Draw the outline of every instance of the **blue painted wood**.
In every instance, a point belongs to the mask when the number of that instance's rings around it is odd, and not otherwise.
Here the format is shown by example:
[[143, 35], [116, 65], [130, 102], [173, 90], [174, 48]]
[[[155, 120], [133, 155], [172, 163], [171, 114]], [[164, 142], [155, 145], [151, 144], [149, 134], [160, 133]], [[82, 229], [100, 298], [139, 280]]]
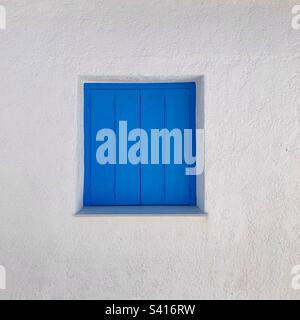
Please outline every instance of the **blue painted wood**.
[[[194, 130], [193, 131], [193, 135], [192, 152], [193, 156], [196, 156], [196, 104], [196, 88], [195, 84], [191, 84], [190, 87], [190, 97], [189, 102], [190, 100], [189, 109], [189, 128]], [[189, 176], [189, 184], [190, 188], [189, 195], [189, 204], [191, 205], [195, 205], [197, 204], [197, 200], [196, 198], [197, 194], [196, 183], [196, 177], [195, 175], [193, 176]], [[195, 165], [194, 165], [190, 167], [195, 167]]]
[[[174, 163], [175, 159], [174, 148], [174, 139], [170, 137], [171, 155], [170, 164], [165, 165], [165, 187], [166, 191], [165, 198], [165, 204], [172, 205], [186, 205], [190, 204], [190, 198], [189, 194], [190, 190], [190, 177], [185, 174], [186, 163], [178, 164]], [[181, 130], [180, 138], [179, 140], [182, 146], [180, 154], [182, 161], [184, 156], [183, 147], [183, 135], [184, 129], [190, 128], [190, 91], [185, 89], [179, 89], [175, 90], [167, 90], [166, 93], [165, 120], [165, 126], [170, 132], [177, 129]]]
[[[112, 128], [118, 133], [118, 125], [120, 120], [128, 120], [128, 131], [134, 128], [142, 128], [148, 132], [149, 142], [149, 162], [150, 160], [150, 143], [151, 129], [156, 128], [160, 129], [164, 127], [170, 130], [177, 128], [183, 130], [187, 128], [195, 129], [195, 83], [89, 83], [84, 86], [85, 93], [84, 98], [85, 167], [84, 186], [84, 206], [120, 205], [196, 205], [196, 176], [185, 176], [185, 164], [179, 165], [173, 163], [175, 154], [171, 155], [171, 165], [157, 165], [123, 164], [99, 166], [96, 161], [96, 150], [101, 143], [96, 141], [95, 137], [98, 131], [103, 128]], [[193, 146], [194, 153], [196, 145], [194, 133]], [[128, 149], [132, 146], [133, 142], [128, 142]], [[117, 161], [119, 154], [117, 144]], [[171, 143], [171, 151], [175, 145]], [[184, 154], [182, 147], [182, 158]]]
[[[160, 89], [143, 89], [141, 92], [141, 127], [147, 132], [149, 140], [148, 147], [148, 158], [149, 164], [141, 166], [141, 205], [156, 205], [165, 203], [165, 190], [164, 167], [160, 159], [160, 164], [150, 164], [151, 158], [151, 129], [160, 129], [164, 128], [164, 113], [165, 91]], [[160, 146], [160, 154], [162, 149]]]
[[187, 89], [189, 90], [195, 86], [195, 82], [178, 82], [174, 83], [174, 82], [167, 83], [163, 82], [165, 83], [87, 83], [86, 82], [85, 87], [90, 90], [119, 90], [117, 89], [126, 90], [134, 90], [149, 89]]
[[106, 128], [115, 130], [115, 118], [114, 103], [115, 95], [113, 90], [97, 90], [91, 92], [91, 196], [90, 200], [92, 205], [111, 205], [115, 204], [114, 190], [115, 186], [115, 165], [111, 164], [99, 165], [96, 160], [96, 155], [97, 149], [103, 142], [96, 141], [97, 132], [101, 129]]
[[89, 89], [85, 83], [84, 88], [84, 186], [83, 205], [86, 206], [90, 206], [91, 204], [90, 198], [91, 190], [91, 158], [90, 160], [91, 152], [91, 134], [90, 136], [91, 130], [91, 97]]
[[[115, 186], [115, 205], [136, 205], [140, 204], [140, 164], [133, 165], [128, 160], [126, 164], [117, 164], [115, 170], [116, 175]], [[115, 97], [116, 128], [117, 138], [119, 135], [119, 121], [127, 121], [127, 129], [129, 133], [131, 129], [140, 128], [140, 90], [116, 90]], [[127, 142], [127, 148], [129, 149], [136, 142]], [[117, 146], [117, 159], [119, 156], [119, 140]]]

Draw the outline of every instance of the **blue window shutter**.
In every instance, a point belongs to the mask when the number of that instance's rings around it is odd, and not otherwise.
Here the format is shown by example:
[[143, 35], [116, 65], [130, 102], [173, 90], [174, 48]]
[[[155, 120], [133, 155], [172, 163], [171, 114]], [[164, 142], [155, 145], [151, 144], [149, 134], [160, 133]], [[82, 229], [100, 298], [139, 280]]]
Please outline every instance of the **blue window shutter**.
[[[101, 143], [96, 141], [96, 135], [99, 130], [105, 128], [113, 129], [116, 133], [118, 142], [118, 131], [119, 121], [127, 121], [129, 131], [136, 128], [143, 128], [148, 134], [148, 160], [151, 161], [151, 129], [181, 129], [182, 135], [182, 159], [184, 159], [183, 132], [186, 128], [195, 129], [195, 83], [154, 83], [150, 84], [85, 84], [85, 106], [84, 110], [85, 148], [85, 169], [84, 206], [95, 205], [196, 205], [196, 176], [185, 176], [186, 164], [174, 164], [174, 145], [171, 138], [171, 165], [162, 165], [162, 156], [159, 164], [138, 165], [118, 163], [119, 155], [119, 145], [116, 146], [117, 164], [99, 165], [96, 160], [96, 152]], [[195, 130], [194, 130], [193, 143], [193, 154], [195, 154]], [[137, 142], [128, 142], [127, 150]], [[162, 154], [162, 149], [160, 144], [160, 154]]]

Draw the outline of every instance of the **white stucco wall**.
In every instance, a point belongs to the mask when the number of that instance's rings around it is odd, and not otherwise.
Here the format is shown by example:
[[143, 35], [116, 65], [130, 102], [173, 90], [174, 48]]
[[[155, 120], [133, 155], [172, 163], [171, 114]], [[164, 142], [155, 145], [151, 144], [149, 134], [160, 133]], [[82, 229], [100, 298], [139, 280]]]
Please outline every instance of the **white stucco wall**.
[[[300, 262], [300, 31], [291, 29], [293, 1], [261, 0], [225, 1], [175, 0], [153, 1], [130, 0], [125, 1], [109, 0], [1, 0], [7, 11], [7, 30], [0, 30], [0, 265], [6, 266], [7, 290], [0, 290], [0, 299], [42, 298], [119, 299], [285, 298], [300, 299], [300, 292], [291, 288], [291, 268]], [[80, 79], [93, 76], [111, 78], [204, 77], [206, 146], [205, 196], [207, 217], [110, 217], [76, 218], [73, 214], [80, 208], [82, 187], [82, 147], [80, 143], [82, 126], [78, 91]]]

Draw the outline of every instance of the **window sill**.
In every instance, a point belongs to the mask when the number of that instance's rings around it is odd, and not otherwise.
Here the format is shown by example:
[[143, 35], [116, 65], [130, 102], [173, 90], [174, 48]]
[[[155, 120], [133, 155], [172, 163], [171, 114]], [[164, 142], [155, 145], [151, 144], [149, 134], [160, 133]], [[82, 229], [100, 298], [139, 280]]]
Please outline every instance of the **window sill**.
[[174, 215], [187, 216], [206, 216], [207, 214], [203, 212], [196, 206], [91, 206], [89, 207], [84, 207], [75, 215], [78, 216], [113, 215], [138, 215], [142, 216], [147, 215], [170, 216]]

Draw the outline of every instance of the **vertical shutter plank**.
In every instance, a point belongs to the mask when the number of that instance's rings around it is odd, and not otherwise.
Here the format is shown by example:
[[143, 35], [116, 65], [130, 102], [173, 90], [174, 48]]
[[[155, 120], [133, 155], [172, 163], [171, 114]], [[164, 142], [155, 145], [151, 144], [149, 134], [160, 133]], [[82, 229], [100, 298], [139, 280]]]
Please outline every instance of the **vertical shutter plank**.
[[170, 131], [174, 129], [180, 129], [182, 133], [182, 164], [174, 164], [174, 138], [171, 139], [171, 163], [165, 166], [165, 180], [166, 196], [165, 200], [167, 205], [189, 205], [190, 199], [189, 200], [190, 183], [189, 176], [184, 175], [186, 166], [184, 162], [184, 156], [183, 135], [184, 129], [190, 128], [189, 109], [190, 90], [178, 89], [176, 90], [167, 90], [165, 112], [166, 121], [165, 119], [166, 128]]
[[[141, 95], [141, 127], [147, 132], [149, 141], [148, 146], [148, 165], [142, 165], [141, 176], [141, 200], [143, 205], [161, 205], [165, 203], [164, 192], [164, 167], [161, 162], [158, 164], [151, 164], [151, 129], [160, 129], [164, 128], [164, 90], [153, 90], [142, 90]], [[160, 155], [161, 153], [161, 147], [160, 149]]]
[[[140, 205], [140, 164], [133, 165], [128, 160], [128, 164], [121, 164], [117, 161], [116, 169], [115, 194], [115, 205]], [[116, 129], [117, 137], [119, 136], [119, 121], [127, 121], [127, 135], [133, 129], [140, 128], [140, 90], [116, 90], [115, 103]], [[120, 139], [117, 139], [117, 160], [119, 157], [119, 143]], [[128, 142], [128, 151], [132, 145], [137, 142]]]
[[104, 142], [97, 142], [96, 139], [97, 132], [101, 129], [106, 128], [114, 130], [115, 125], [114, 112], [114, 94], [113, 90], [93, 90], [91, 93], [91, 205], [114, 205], [114, 165], [112, 164], [99, 165], [96, 160], [96, 156], [97, 148]]

